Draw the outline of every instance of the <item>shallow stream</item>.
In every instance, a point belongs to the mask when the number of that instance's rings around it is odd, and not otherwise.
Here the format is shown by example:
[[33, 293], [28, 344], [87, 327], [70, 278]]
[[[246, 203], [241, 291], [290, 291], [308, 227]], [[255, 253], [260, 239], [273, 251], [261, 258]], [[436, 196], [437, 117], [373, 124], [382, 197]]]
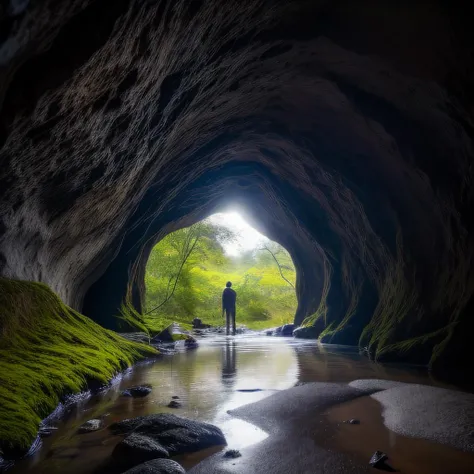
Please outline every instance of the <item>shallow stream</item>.
[[[139, 364], [115, 379], [111, 387], [94, 396], [85, 396], [51, 424], [57, 428], [51, 436], [43, 439], [41, 448], [32, 456], [16, 464], [9, 473], [53, 474], [57, 473], [78, 474], [105, 472], [103, 465], [120, 439], [105, 429], [90, 434], [77, 434], [78, 427], [87, 420], [103, 417], [107, 425], [118, 420], [152, 413], [167, 412], [212, 423], [224, 430], [230, 448], [240, 449], [265, 439], [266, 433], [248, 423], [232, 418], [227, 411], [269, 396], [276, 391], [289, 388], [298, 383], [318, 381], [327, 382], [346, 382], [362, 378], [375, 378], [444, 386], [431, 378], [424, 369], [405, 366], [383, 366], [370, 361], [355, 348], [345, 346], [323, 345], [313, 341], [250, 335], [232, 337], [216, 336], [201, 339], [197, 349], [187, 350], [182, 345], [176, 354]], [[318, 440], [329, 448], [342, 451], [363, 462], [376, 449], [385, 449], [397, 453], [397, 461], [405, 473], [439, 473], [448, 472], [474, 473], [474, 455], [424, 441], [397, 436], [384, 427], [378, 402], [370, 399], [337, 406], [325, 414], [325, 424], [332, 427], [328, 435]], [[151, 383], [154, 390], [145, 398], [121, 397], [121, 392], [129, 386]], [[341, 424], [346, 417], [364, 418], [364, 437], [354, 436], [354, 426]], [[212, 451], [178, 459], [185, 468], [189, 468]], [[167, 407], [173, 396], [178, 396], [183, 406], [177, 410]], [[417, 456], [412, 452], [423, 452], [423, 457]], [[429, 456], [428, 464], [422, 460]]]

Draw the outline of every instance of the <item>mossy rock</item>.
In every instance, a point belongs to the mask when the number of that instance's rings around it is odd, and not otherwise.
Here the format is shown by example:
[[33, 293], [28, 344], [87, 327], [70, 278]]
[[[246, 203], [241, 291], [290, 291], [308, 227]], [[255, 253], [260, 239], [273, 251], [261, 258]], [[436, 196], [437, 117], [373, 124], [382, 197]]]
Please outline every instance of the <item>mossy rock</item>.
[[177, 324], [171, 324], [156, 336], [153, 340], [163, 342], [175, 342], [181, 340], [186, 340], [191, 336], [186, 332]]
[[41, 420], [56, 407], [64, 395], [81, 391], [87, 386], [87, 382], [93, 380], [105, 384], [118, 372], [144, 356], [157, 353], [152, 347], [126, 340], [112, 331], [106, 330], [88, 318], [66, 306], [55, 293], [44, 284], [0, 278], [0, 420], [0, 447], [8, 458], [26, 451], [36, 437]]

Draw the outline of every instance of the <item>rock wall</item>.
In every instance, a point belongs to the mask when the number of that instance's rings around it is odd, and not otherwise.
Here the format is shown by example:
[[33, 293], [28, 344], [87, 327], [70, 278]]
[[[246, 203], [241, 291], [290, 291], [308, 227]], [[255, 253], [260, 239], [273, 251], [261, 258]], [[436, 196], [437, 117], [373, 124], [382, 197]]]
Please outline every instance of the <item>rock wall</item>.
[[298, 269], [298, 322], [310, 314], [324, 315], [327, 336], [334, 342], [361, 343], [379, 358], [396, 357], [450, 368], [468, 353], [474, 283], [471, 270], [474, 247], [472, 239], [473, 33], [466, 13], [442, 2], [348, 1], [332, 2], [243, 0], [239, 2], [207, 0], [151, 1], [21, 1], [5, 0], [0, 3], [0, 275], [47, 283], [70, 305], [112, 328], [118, 305], [128, 293], [139, 308], [144, 266], [151, 245], [168, 232], [223, 208], [230, 198], [237, 199], [260, 228], [291, 251]]

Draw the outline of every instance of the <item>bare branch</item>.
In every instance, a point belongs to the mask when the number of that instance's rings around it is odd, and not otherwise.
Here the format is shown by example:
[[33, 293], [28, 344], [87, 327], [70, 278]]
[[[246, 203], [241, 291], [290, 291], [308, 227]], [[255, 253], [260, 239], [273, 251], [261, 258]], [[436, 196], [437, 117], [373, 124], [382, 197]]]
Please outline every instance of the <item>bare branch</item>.
[[278, 260], [273, 252], [266, 246], [259, 250], [266, 250], [271, 254], [277, 265], [281, 276], [294, 290], [295, 288], [295, 287], [284, 275], [282, 271], [282, 268]]
[[[164, 300], [156, 307], [150, 310], [145, 313], [146, 315], [159, 309], [171, 299], [175, 291], [183, 268], [190, 255], [191, 255], [200, 237], [199, 234], [195, 239], [191, 247], [189, 248], [190, 241], [186, 247], [188, 249], [184, 256], [177, 274], [176, 277], [173, 288], [170, 294], [166, 296]], [[172, 279], [170, 278], [167, 291], [168, 292], [170, 280]]]

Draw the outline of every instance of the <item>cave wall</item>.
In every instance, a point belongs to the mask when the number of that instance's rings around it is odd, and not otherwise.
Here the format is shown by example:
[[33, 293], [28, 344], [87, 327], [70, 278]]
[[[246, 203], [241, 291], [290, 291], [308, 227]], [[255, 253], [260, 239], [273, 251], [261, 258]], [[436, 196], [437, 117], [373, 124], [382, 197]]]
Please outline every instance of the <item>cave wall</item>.
[[[321, 309], [334, 342], [342, 333], [344, 342], [365, 344], [380, 358], [392, 356], [426, 362], [441, 353], [451, 366], [462, 354], [472, 327], [470, 315], [474, 285], [471, 269], [474, 246], [472, 241], [473, 33], [465, 12], [442, 2], [348, 1], [174, 1], [37, 1], [25, 2], [3, 1], [0, 7], [0, 272], [2, 276], [45, 282], [67, 303], [108, 326], [127, 291], [139, 307], [143, 268], [150, 245], [166, 232], [224, 206], [230, 190], [247, 204], [268, 235], [289, 248], [298, 266], [298, 320]], [[248, 185], [239, 185], [244, 174]]]

